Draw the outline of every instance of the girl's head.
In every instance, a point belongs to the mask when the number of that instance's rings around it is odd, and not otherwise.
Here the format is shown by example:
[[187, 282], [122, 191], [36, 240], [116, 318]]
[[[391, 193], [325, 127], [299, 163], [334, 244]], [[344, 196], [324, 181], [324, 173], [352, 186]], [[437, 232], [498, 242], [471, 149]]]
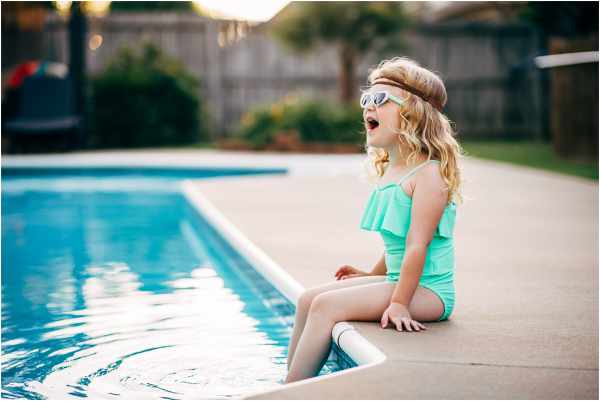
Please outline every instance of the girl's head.
[[398, 155], [400, 159], [411, 165], [423, 159], [433, 159], [440, 160], [442, 173], [450, 194], [449, 199], [454, 201], [455, 195], [462, 198], [458, 192], [461, 180], [457, 162], [462, 154], [462, 149], [454, 137], [456, 135], [451, 126], [451, 122], [441, 111], [448, 100], [444, 84], [438, 75], [420, 66], [417, 62], [405, 57], [397, 57], [380, 62], [378, 66], [371, 70], [368, 77], [369, 87], [362, 93], [363, 116], [366, 132], [366, 149], [369, 156], [368, 162], [376, 171], [377, 176], [382, 176], [390, 161], [390, 154]]

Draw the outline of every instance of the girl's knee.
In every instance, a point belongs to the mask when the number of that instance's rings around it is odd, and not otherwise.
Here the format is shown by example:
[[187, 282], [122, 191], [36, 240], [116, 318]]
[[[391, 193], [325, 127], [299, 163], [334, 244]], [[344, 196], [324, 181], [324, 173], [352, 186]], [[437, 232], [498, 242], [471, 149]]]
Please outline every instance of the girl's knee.
[[314, 297], [310, 306], [310, 313], [322, 313], [326, 312], [331, 305], [331, 300], [329, 300], [330, 296], [326, 291], [322, 293], [318, 294]]
[[306, 289], [308, 290], [303, 291], [300, 296], [298, 300], [298, 307], [302, 308], [308, 311], [314, 299], [318, 294], [318, 293], [311, 289]]

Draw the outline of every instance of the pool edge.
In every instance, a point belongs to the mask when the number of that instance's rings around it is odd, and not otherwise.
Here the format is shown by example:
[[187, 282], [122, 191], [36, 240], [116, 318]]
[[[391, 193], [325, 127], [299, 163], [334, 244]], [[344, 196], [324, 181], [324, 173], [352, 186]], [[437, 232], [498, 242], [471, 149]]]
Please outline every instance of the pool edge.
[[[273, 260], [261, 249], [249, 240], [199, 189], [197, 183], [189, 179], [184, 179], [180, 184], [181, 193], [193, 208], [212, 225], [215, 230], [226, 239], [233, 248], [248, 261], [251, 266], [256, 270], [291, 302], [296, 305], [300, 294], [304, 291], [304, 287], [299, 283], [286, 271]], [[328, 379], [346, 373], [369, 368], [383, 363], [388, 357], [365, 338], [348, 322], [338, 322], [332, 329], [332, 339], [336, 345], [355, 361], [358, 366], [346, 369], [323, 376], [319, 376], [284, 385], [276, 390]], [[270, 389], [261, 391], [244, 394], [241, 398], [259, 396], [274, 390]]]

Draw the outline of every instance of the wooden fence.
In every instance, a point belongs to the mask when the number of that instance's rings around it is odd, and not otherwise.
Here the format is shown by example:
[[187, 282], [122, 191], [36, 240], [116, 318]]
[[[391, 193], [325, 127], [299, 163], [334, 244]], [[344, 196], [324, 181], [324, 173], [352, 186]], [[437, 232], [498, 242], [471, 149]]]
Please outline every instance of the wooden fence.
[[[218, 136], [227, 136], [235, 130], [244, 112], [262, 103], [276, 102], [291, 91], [337, 99], [338, 85], [338, 65], [335, 48], [325, 45], [309, 55], [301, 56], [284, 49], [269, 35], [267, 25], [251, 27], [242, 22], [213, 20], [192, 14], [168, 13], [113, 13], [101, 19], [91, 19], [87, 36], [100, 35], [103, 43], [95, 50], [87, 49], [88, 70], [92, 74], [101, 71], [106, 61], [123, 45], [137, 46], [144, 40], [150, 40], [161, 46], [167, 53], [179, 59], [195, 74], [201, 78], [201, 95], [208, 107], [211, 123]], [[539, 70], [513, 68], [539, 54], [540, 35], [529, 26], [470, 24], [453, 25], [421, 25], [406, 32], [404, 38], [409, 47], [401, 53], [416, 60], [422, 65], [438, 73], [445, 82], [449, 98], [445, 111], [462, 138], [544, 138], [543, 94]], [[67, 63], [68, 49], [66, 22], [51, 14], [42, 33], [43, 57]], [[365, 55], [357, 69], [356, 86], [365, 85], [368, 70], [382, 58], [392, 57], [395, 53], [381, 56]]]
[[[554, 67], [550, 71], [550, 128], [553, 147], [557, 155], [579, 161], [598, 161], [598, 147], [599, 123], [598, 118], [599, 102], [598, 85], [599, 79], [598, 62]], [[556, 54], [598, 50], [598, 34], [585, 38], [580, 38], [568, 40], [556, 37], [550, 39], [550, 52]]]

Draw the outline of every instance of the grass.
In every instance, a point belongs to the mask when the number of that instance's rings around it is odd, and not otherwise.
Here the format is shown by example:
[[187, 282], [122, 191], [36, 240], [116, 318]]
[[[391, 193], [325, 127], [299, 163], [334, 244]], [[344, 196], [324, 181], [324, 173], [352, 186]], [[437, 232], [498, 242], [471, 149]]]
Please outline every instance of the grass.
[[484, 159], [488, 159], [548, 170], [554, 172], [577, 176], [594, 180], [598, 180], [598, 161], [593, 162], [573, 161], [561, 158], [556, 155], [550, 143], [527, 141], [462, 141], [461, 145], [465, 151], [467, 156]]

